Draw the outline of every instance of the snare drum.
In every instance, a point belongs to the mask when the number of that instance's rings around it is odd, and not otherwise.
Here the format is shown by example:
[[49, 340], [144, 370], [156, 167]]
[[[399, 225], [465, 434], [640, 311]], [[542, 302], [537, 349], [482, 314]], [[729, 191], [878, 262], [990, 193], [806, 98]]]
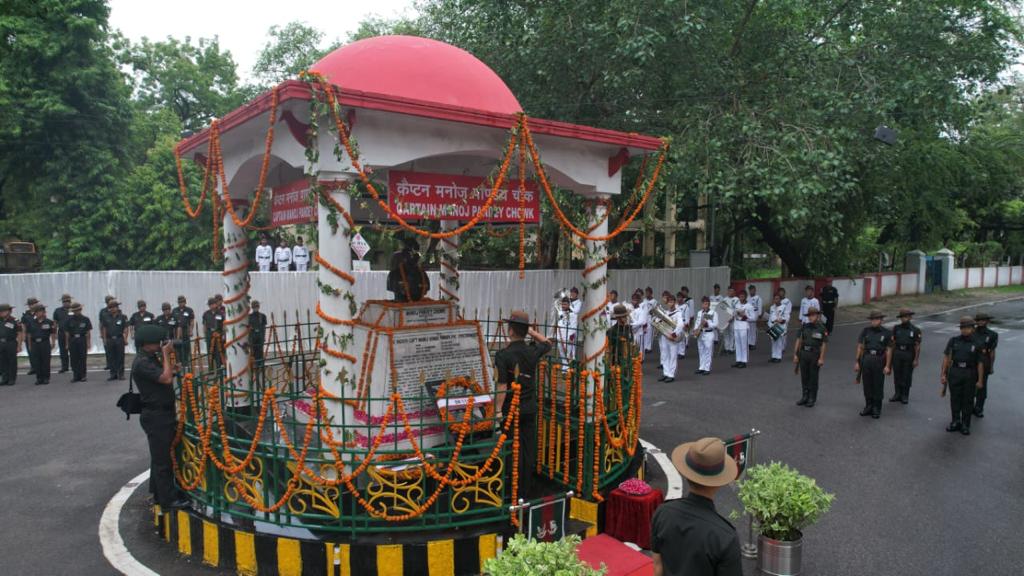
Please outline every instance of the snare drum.
[[773, 323], [768, 327], [766, 331], [769, 337], [774, 341], [780, 338], [785, 332], [785, 327], [781, 324]]

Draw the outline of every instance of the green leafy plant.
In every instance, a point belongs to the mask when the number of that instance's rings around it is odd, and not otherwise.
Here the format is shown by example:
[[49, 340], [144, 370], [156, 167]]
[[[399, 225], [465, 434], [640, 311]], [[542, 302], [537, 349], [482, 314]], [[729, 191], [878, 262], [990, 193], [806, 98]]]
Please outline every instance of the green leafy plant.
[[606, 571], [604, 566], [595, 570], [576, 556], [576, 549], [580, 542], [579, 536], [570, 536], [555, 542], [540, 542], [528, 539], [520, 534], [509, 541], [504, 551], [497, 557], [487, 560], [484, 565], [484, 573], [489, 576], [603, 576]]
[[748, 469], [746, 480], [739, 483], [739, 497], [745, 508], [758, 522], [760, 533], [769, 538], [786, 541], [799, 540], [803, 528], [816, 522], [820, 516], [829, 510], [835, 495], [825, 492], [813, 479], [782, 463], [772, 462], [765, 465], [757, 465]]

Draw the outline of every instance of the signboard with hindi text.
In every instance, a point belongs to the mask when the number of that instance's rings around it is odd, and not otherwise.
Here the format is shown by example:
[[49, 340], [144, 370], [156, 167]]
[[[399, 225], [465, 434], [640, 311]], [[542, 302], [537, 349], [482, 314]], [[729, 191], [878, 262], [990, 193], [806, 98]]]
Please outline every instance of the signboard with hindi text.
[[271, 225], [275, 227], [279, 226], [313, 222], [317, 221], [317, 207], [309, 199], [309, 180], [301, 179], [284, 185], [273, 188], [271, 207]]
[[[484, 178], [480, 177], [391, 170], [388, 177], [388, 204], [397, 214], [406, 219], [448, 220], [465, 221], [474, 217], [485, 204], [492, 190], [491, 184]], [[521, 218], [525, 223], [534, 224], [540, 221], [540, 200], [536, 182], [528, 181], [524, 184], [521, 199], [518, 180], [506, 180], [480, 221], [494, 223], [519, 223]]]

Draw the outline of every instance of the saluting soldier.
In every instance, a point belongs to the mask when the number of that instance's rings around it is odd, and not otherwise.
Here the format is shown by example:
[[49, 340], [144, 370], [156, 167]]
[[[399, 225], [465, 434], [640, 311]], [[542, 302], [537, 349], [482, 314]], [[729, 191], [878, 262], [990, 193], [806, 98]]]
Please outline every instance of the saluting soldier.
[[800, 329], [795, 343], [793, 361], [800, 373], [802, 392], [802, 396], [796, 405], [809, 407], [815, 406], [819, 385], [820, 368], [824, 365], [829, 335], [825, 326], [820, 320], [819, 310], [812, 306], [806, 310], [807, 322], [803, 323]]
[[38, 302], [33, 308], [34, 318], [28, 329], [29, 356], [34, 360], [36, 371], [36, 385], [45, 385], [50, 383], [50, 367], [52, 350], [56, 340], [57, 329], [54, 322], [46, 316], [46, 306]]
[[37, 298], [29, 297], [26, 302], [26, 309], [21, 318], [21, 324], [26, 336], [25, 343], [29, 361], [29, 370], [26, 375], [36, 375], [36, 366], [35, 359], [29, 351], [28, 338], [27, 339], [28, 332], [35, 319], [34, 308], [39, 302]]
[[204, 312], [202, 320], [203, 322], [208, 358], [208, 369], [211, 371], [221, 366], [221, 360], [220, 356], [224, 345], [223, 339], [224, 333], [224, 316], [220, 309], [220, 305], [215, 297], [210, 297], [207, 302], [208, 310]]
[[974, 415], [980, 418], [984, 417], [984, 407], [989, 386], [989, 377], [993, 372], [996, 350], [998, 343], [998, 334], [989, 327], [990, 315], [984, 312], [979, 312], [975, 317], [976, 323], [975, 336], [979, 341], [985, 368], [982, 380], [982, 386], [977, 393], [974, 404]]
[[87, 355], [91, 345], [91, 332], [93, 327], [90, 319], [82, 313], [82, 305], [76, 302], [71, 305], [65, 328], [67, 341], [67, 347], [69, 351], [69, 360], [72, 373], [72, 383], [87, 380], [86, 366]]
[[945, 428], [949, 432], [959, 431], [964, 435], [969, 435], [974, 402], [975, 390], [982, 389], [985, 369], [984, 353], [974, 333], [975, 320], [969, 316], [962, 316], [960, 320], [960, 335], [950, 338], [945, 349], [941, 373], [941, 395], [945, 396], [948, 385], [950, 393], [950, 402], [952, 418], [951, 423]]
[[894, 348], [892, 365], [895, 389], [893, 396], [889, 398], [889, 402], [901, 402], [906, 405], [909, 400], [909, 391], [912, 384], [913, 371], [918, 365], [922, 339], [922, 331], [911, 322], [914, 312], [906, 308], [901, 308], [898, 313], [899, 323], [894, 326], [893, 331]]
[[879, 311], [874, 311], [869, 315], [870, 325], [864, 328], [859, 336], [854, 371], [860, 373], [865, 401], [865, 408], [860, 412], [861, 416], [871, 416], [876, 419], [880, 418], [882, 400], [884, 393], [884, 377], [891, 373], [892, 351], [892, 332], [881, 325], [885, 315]]
[[254, 362], [258, 364], [262, 363], [264, 359], [264, 352], [267, 323], [267, 316], [260, 311], [261, 306], [258, 300], [251, 301], [251, 310], [248, 318], [251, 353]]
[[108, 302], [107, 313], [101, 324], [101, 333], [110, 363], [108, 381], [124, 379], [125, 363], [125, 332], [128, 325], [128, 319], [120, 310], [119, 303], [115, 298]]
[[838, 304], [839, 295], [838, 291], [829, 279], [819, 292], [819, 296], [822, 312], [825, 316], [825, 322], [827, 330], [831, 335], [834, 331], [835, 317]]
[[3, 303], [0, 307], [0, 385], [10, 386], [16, 384], [17, 372], [17, 355], [20, 350], [24, 338], [23, 325], [13, 316], [11, 304]]
[[67, 344], [66, 329], [66, 324], [72, 303], [72, 297], [68, 294], [63, 294], [61, 300], [61, 307], [57, 308], [54, 313], [53, 318], [58, 330], [57, 335], [58, 347], [61, 367], [58, 373], [64, 373], [68, 371], [69, 367], [69, 353]]
[[177, 320], [179, 332], [177, 337], [181, 342], [177, 349], [177, 355], [178, 361], [187, 367], [190, 366], [191, 352], [191, 337], [195, 330], [196, 316], [194, 310], [187, 306], [187, 298], [183, 295], [179, 295], [177, 299], [177, 306], [173, 313]]

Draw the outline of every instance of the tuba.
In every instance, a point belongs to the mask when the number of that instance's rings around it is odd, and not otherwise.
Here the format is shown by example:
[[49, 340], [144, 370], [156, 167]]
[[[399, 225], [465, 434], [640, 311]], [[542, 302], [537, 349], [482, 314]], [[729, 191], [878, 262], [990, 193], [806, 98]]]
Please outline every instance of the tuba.
[[656, 306], [651, 311], [651, 323], [655, 329], [662, 334], [668, 336], [674, 333], [677, 327], [676, 323], [669, 314], [661, 306]]

